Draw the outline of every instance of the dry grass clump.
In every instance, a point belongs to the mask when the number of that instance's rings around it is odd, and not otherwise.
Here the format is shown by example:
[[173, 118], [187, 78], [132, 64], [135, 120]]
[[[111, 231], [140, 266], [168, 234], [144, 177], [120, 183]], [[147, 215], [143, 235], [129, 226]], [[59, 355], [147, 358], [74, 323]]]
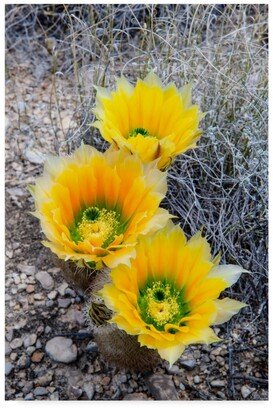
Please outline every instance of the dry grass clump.
[[[267, 37], [267, 5], [149, 5], [139, 4], [135, 5], [28, 5], [6, 6], [7, 49], [11, 53], [18, 46], [31, 55], [35, 46], [50, 61], [53, 81], [56, 93], [51, 108], [58, 111], [66, 90], [62, 90], [58, 85], [61, 78], [66, 77], [72, 79], [69, 92], [74, 96], [74, 115], [69, 130], [61, 128], [56, 133], [56, 151], [70, 151], [79, 145], [81, 138], [103, 150], [108, 146], [91, 126], [95, 92], [94, 85], [113, 86], [115, 76], [123, 74], [134, 81], [139, 76], [145, 76], [150, 69], [155, 69], [165, 82], [172, 80], [179, 86], [193, 81], [193, 98], [207, 114], [202, 124], [204, 134], [197, 149], [188, 152], [177, 159], [169, 171], [169, 191], [163, 205], [179, 217], [179, 221], [184, 230], [190, 235], [202, 227], [215, 253], [221, 250], [224, 262], [240, 264], [251, 271], [232, 291], [233, 297], [237, 291], [250, 306], [244, 315], [247, 324], [260, 322], [262, 330], [266, 332], [267, 268], [267, 59], [268, 54]], [[241, 320], [238, 314], [234, 321]]]

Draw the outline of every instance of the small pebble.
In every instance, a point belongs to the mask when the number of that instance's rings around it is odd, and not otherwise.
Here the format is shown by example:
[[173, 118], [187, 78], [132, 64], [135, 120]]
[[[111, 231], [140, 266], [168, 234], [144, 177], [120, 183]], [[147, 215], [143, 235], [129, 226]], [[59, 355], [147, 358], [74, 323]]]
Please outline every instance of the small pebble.
[[166, 367], [166, 370], [169, 375], [170, 374], [174, 375], [176, 374], [180, 374], [181, 372], [180, 368], [176, 365], [172, 365], [171, 368], [168, 364]]
[[98, 347], [96, 343], [92, 341], [90, 341], [86, 347], [86, 351], [87, 353], [96, 354], [98, 353]]
[[[85, 382], [83, 385], [83, 389], [87, 396], [89, 400], [92, 400], [95, 393], [95, 391], [94, 384], [91, 382]], [[102, 391], [104, 390], [101, 387]], [[97, 389], [96, 390], [97, 392]]]
[[52, 329], [50, 326], [46, 326], [45, 329], [45, 334], [47, 334], [51, 333]]
[[43, 396], [48, 394], [48, 392], [46, 388], [44, 387], [36, 387], [33, 392], [35, 396]]
[[54, 305], [54, 304], [53, 300], [47, 300], [45, 304], [47, 307], [53, 307]]
[[35, 344], [37, 339], [37, 335], [33, 333], [33, 334], [28, 335], [24, 340], [24, 347], [26, 348]]
[[181, 366], [187, 370], [189, 370], [189, 371], [194, 369], [196, 365], [196, 360], [194, 359], [181, 359], [180, 362]]
[[38, 339], [35, 346], [37, 350], [38, 349], [41, 349], [42, 348], [42, 344], [40, 340], [41, 339]]
[[35, 363], [37, 363], [41, 362], [44, 356], [44, 353], [40, 351], [36, 351], [32, 354], [31, 359], [31, 361]]
[[29, 368], [30, 364], [31, 364], [29, 356], [28, 356], [24, 353], [23, 353], [17, 362], [17, 367], [20, 369]]
[[214, 380], [210, 382], [210, 385], [213, 387], [225, 387], [226, 384], [225, 381], [221, 380]]
[[194, 376], [193, 380], [195, 384], [199, 384], [200, 382], [201, 381], [199, 376], [197, 375], [195, 376]]
[[59, 286], [57, 290], [61, 296], [64, 296], [65, 294], [65, 290], [67, 289], [68, 285], [67, 283], [63, 283], [63, 284]]
[[36, 280], [40, 283], [43, 288], [43, 289], [47, 290], [51, 290], [52, 289], [54, 285], [54, 281], [50, 275], [50, 274], [45, 271], [39, 271], [35, 276]]
[[71, 299], [67, 299], [63, 298], [62, 299], [58, 299], [58, 307], [61, 308], [68, 308], [71, 304]]
[[21, 338], [17, 338], [13, 339], [10, 343], [10, 345], [11, 349], [15, 349], [21, 347], [23, 344], [23, 342]]
[[244, 399], [248, 398], [252, 393], [255, 389], [248, 387], [250, 386], [243, 385], [241, 388], [241, 394]]
[[17, 359], [18, 355], [16, 352], [12, 352], [10, 355], [10, 359], [13, 361], [15, 361]]
[[11, 330], [9, 330], [6, 334], [6, 339], [9, 343], [10, 342], [12, 341], [14, 332], [12, 328]]
[[75, 291], [73, 289], [67, 288], [64, 293], [65, 293], [66, 296], [71, 296], [69, 297], [75, 298], [77, 296]]
[[11, 364], [13, 363], [7, 362], [5, 362], [5, 376], [9, 376], [14, 368], [15, 367]]
[[101, 383], [102, 385], [107, 386], [110, 382], [111, 381], [110, 377], [106, 376], [102, 378]]
[[37, 300], [43, 300], [44, 298], [43, 294], [39, 293], [35, 293], [37, 294], [34, 294], [34, 299]]
[[54, 290], [50, 292], [47, 296], [49, 299], [54, 300], [55, 300], [58, 294], [58, 292]]
[[77, 348], [76, 346], [71, 339], [63, 337], [55, 337], [47, 342], [45, 348], [46, 352], [50, 357], [53, 360], [57, 362], [68, 363], [70, 363], [76, 360], [77, 356]]
[[33, 285], [27, 285], [26, 292], [29, 293], [29, 294], [34, 292], [35, 288]]
[[11, 355], [10, 354], [12, 350], [9, 343], [7, 342], [5, 342], [5, 356]]
[[68, 391], [69, 396], [73, 396], [71, 397], [74, 398], [78, 399], [82, 395], [83, 391], [81, 388], [78, 388], [74, 386], [69, 386]]

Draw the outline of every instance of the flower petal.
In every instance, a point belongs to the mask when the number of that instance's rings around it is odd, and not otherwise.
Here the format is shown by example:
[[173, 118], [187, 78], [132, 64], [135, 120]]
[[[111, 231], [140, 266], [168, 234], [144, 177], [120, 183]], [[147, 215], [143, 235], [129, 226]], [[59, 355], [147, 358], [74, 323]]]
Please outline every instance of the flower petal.
[[226, 322], [234, 315], [238, 313], [240, 309], [247, 306], [245, 303], [228, 298], [225, 298], [220, 300], [216, 300], [215, 302], [217, 309], [217, 313], [213, 323], [213, 325], [218, 325]]
[[233, 265], [229, 264], [231, 265], [220, 265], [213, 267], [209, 274], [210, 279], [211, 278], [221, 278], [227, 282], [229, 287], [236, 283], [237, 281], [240, 277], [242, 273], [249, 273], [249, 271], [245, 270], [245, 269], [238, 265]]
[[180, 344], [171, 347], [162, 349], [158, 349], [158, 352], [161, 357], [166, 360], [170, 363], [170, 366], [172, 366], [175, 361], [181, 356], [185, 349], [185, 346]]

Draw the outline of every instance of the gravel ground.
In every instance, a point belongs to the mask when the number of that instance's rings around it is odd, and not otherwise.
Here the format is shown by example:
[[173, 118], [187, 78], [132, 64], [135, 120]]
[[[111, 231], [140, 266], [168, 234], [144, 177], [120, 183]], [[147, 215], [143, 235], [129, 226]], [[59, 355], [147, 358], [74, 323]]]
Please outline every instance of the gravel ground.
[[[73, 122], [74, 108], [70, 74], [59, 77], [57, 91], [54, 87], [48, 53], [40, 48], [34, 53], [35, 47], [33, 43], [33, 54], [27, 54], [25, 50], [14, 49], [7, 57], [6, 108], [6, 326], [5, 334], [6, 342], [6, 400], [163, 400], [267, 400], [267, 335], [266, 326], [254, 320], [246, 322], [244, 315], [238, 315], [227, 324], [216, 329], [216, 333], [223, 339], [223, 343], [207, 346], [190, 346], [171, 369], [164, 362], [150, 373], [138, 374], [116, 369], [103, 360], [85, 322], [82, 310], [84, 299], [63, 280], [60, 269], [55, 266], [50, 252], [40, 244], [42, 237], [38, 221], [28, 213], [33, 207], [33, 201], [26, 188], [42, 170], [43, 154], [54, 152], [56, 141], [62, 142], [63, 133], [67, 131]], [[62, 96], [60, 105], [56, 104], [58, 94]], [[58, 120], [61, 111], [62, 128]]]

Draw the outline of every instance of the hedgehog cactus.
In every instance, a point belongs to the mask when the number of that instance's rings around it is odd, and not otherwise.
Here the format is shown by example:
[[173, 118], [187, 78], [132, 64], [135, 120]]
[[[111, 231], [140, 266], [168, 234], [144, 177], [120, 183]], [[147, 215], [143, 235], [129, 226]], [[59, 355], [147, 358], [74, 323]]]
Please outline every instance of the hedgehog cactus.
[[151, 370], [160, 363], [160, 357], [156, 350], [150, 349], [145, 346], [141, 347], [136, 336], [129, 335], [124, 331], [120, 329], [115, 325], [108, 322], [112, 315], [112, 311], [108, 309], [100, 299], [93, 292], [86, 306], [86, 317], [92, 330], [94, 335], [94, 339], [98, 346], [100, 352], [105, 360], [118, 368], [138, 372]]

